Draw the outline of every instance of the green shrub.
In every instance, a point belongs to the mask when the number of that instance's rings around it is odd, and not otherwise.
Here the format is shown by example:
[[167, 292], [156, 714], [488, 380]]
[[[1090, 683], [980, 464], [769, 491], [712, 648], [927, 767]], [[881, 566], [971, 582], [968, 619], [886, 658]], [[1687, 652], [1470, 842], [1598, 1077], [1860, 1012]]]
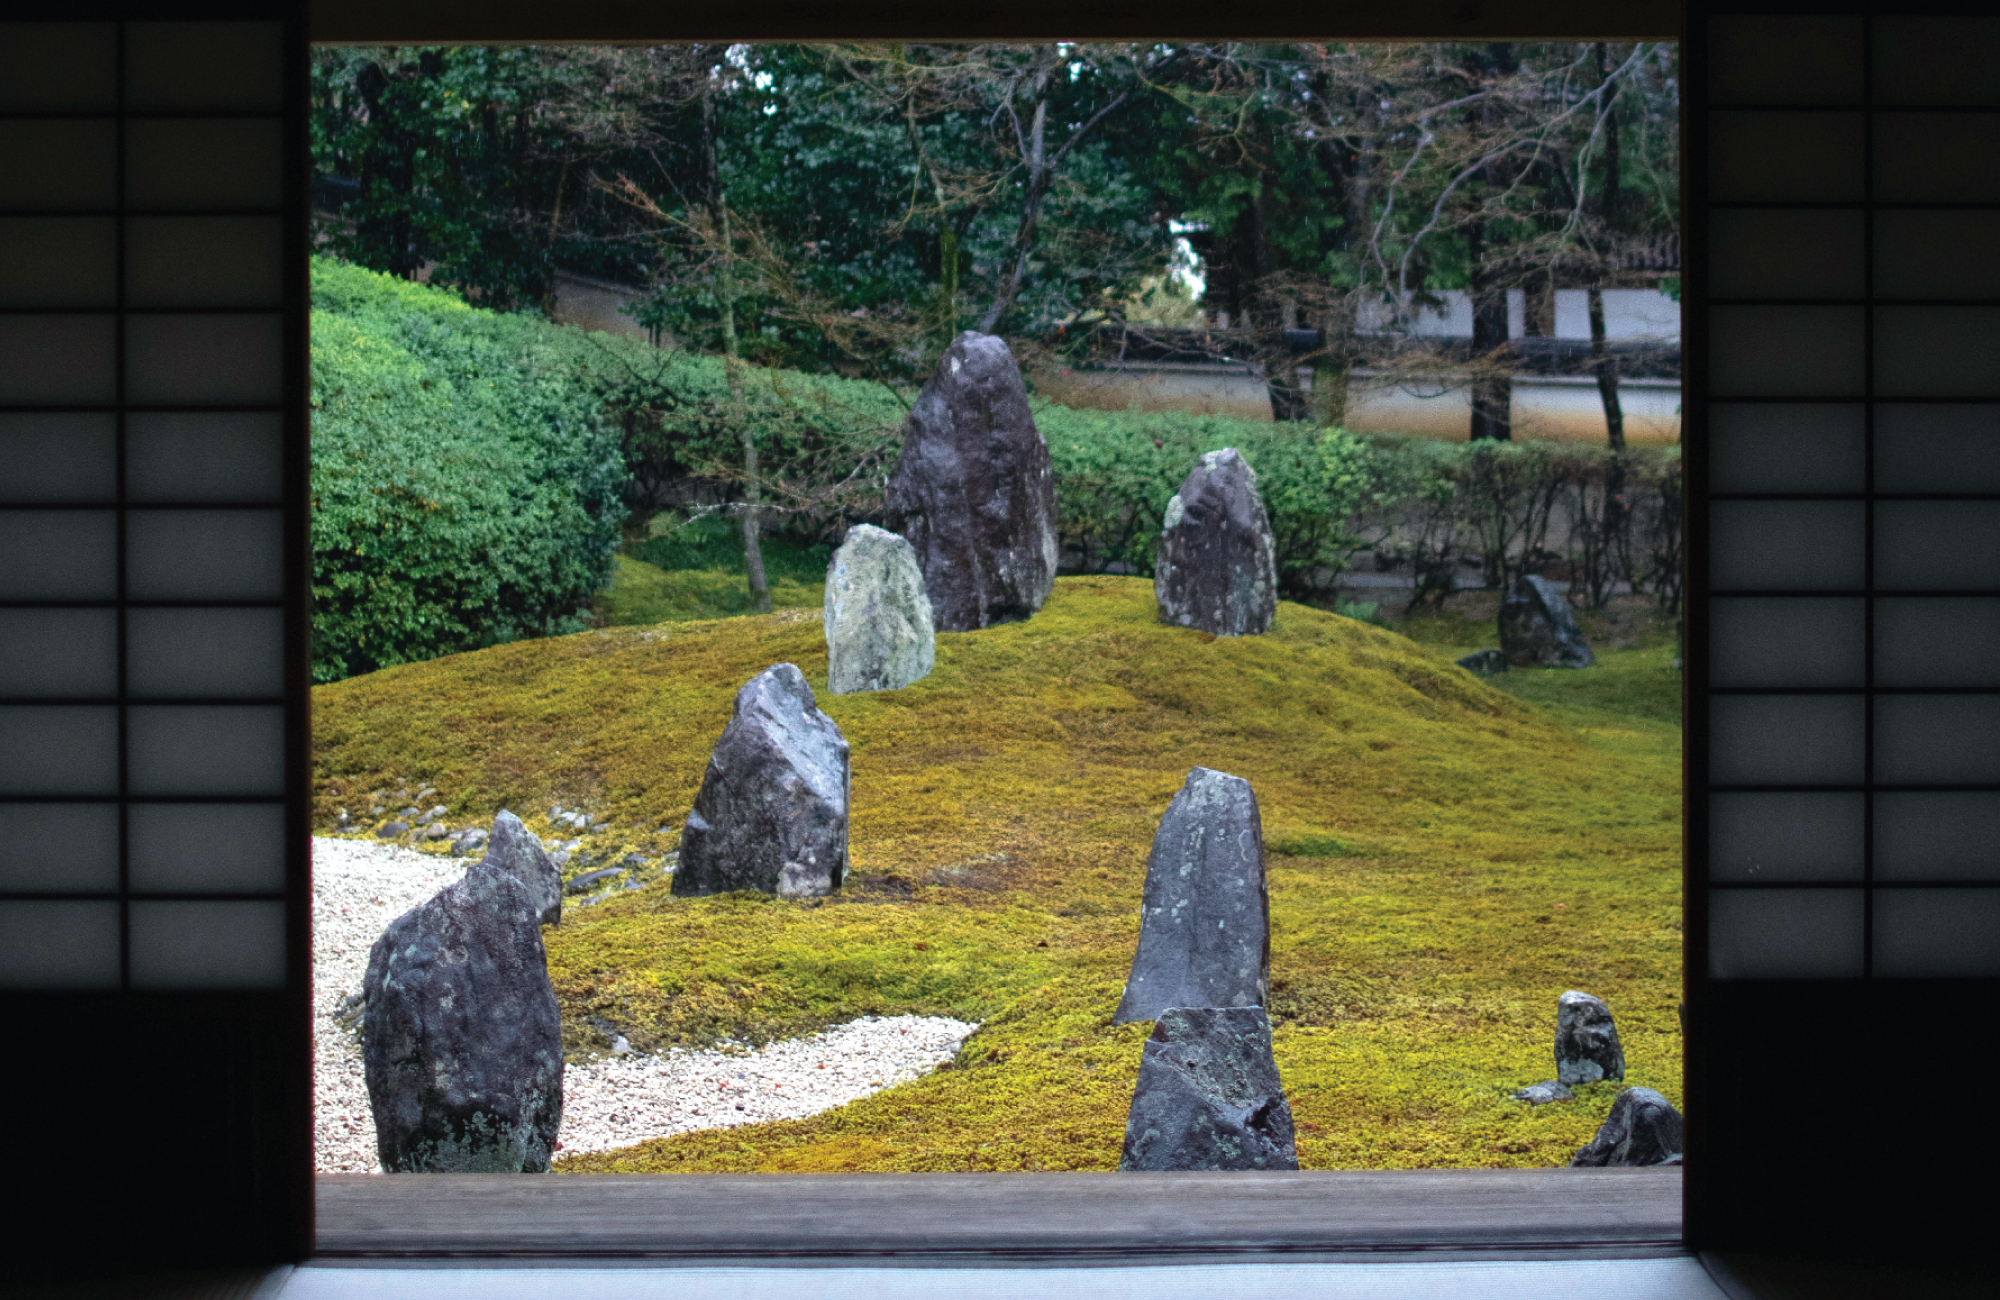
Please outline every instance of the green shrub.
[[1165, 507], [1204, 453], [1233, 445], [1256, 471], [1273, 532], [1281, 588], [1294, 592], [1314, 590], [1321, 570], [1340, 571], [1354, 542], [1348, 519], [1368, 499], [1373, 481], [1367, 446], [1346, 431], [1206, 415], [1078, 410], [1050, 405], [1036, 412], [1037, 423], [1049, 445], [1056, 472], [1061, 540], [1083, 570], [1101, 570], [1109, 563], [1125, 563], [1141, 574], [1152, 574], [1156, 541]]
[[625, 477], [615, 436], [599, 417], [599, 403], [579, 375], [578, 335], [530, 318], [474, 310], [447, 293], [324, 259], [314, 259], [312, 317], [314, 678], [318, 682], [522, 638], [576, 631], [586, 625], [591, 597], [607, 580], [624, 513], [620, 497]]
[[[652, 536], [628, 546], [626, 553], [660, 569], [672, 571], [703, 570], [721, 571], [741, 579], [746, 568], [739, 520], [712, 514], [689, 519], [676, 512], [665, 512], [652, 520]], [[761, 553], [768, 580], [773, 583], [788, 579], [807, 585], [824, 583], [833, 547], [826, 542], [803, 542], [786, 533], [762, 540]]]

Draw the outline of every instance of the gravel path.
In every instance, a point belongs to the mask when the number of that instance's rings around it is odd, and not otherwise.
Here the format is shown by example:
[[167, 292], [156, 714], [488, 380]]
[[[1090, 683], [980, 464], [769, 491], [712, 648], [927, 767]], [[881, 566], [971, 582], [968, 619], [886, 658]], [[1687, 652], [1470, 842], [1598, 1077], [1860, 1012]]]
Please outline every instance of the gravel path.
[[[952, 1058], [976, 1025], [945, 1017], [864, 1018], [803, 1039], [774, 1042], [761, 1049], [671, 1052], [663, 1056], [624, 1055], [566, 1068], [564, 1120], [558, 1146], [565, 1153], [602, 1151], [684, 1131], [806, 1117], [919, 1077]], [[361, 987], [370, 947], [389, 922], [461, 876], [467, 861], [420, 854], [400, 847], [358, 840], [314, 839], [314, 991], [316, 1082], [316, 1169], [325, 1173], [378, 1172], [358, 1037], [340, 1022], [344, 1000]]]

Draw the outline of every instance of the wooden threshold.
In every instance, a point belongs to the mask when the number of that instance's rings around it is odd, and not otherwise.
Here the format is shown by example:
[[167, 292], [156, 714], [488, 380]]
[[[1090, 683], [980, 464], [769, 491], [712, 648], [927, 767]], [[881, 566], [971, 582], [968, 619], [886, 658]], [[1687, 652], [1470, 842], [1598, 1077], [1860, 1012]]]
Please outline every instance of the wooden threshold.
[[1681, 1251], [1681, 1169], [1677, 1168], [1146, 1174], [500, 1175], [324, 1175], [317, 1177], [317, 1255], [324, 1260], [627, 1258], [688, 1261], [1133, 1262], [1182, 1258], [1315, 1257], [1458, 1250], [1492, 1258], [1578, 1253], [1629, 1255]]

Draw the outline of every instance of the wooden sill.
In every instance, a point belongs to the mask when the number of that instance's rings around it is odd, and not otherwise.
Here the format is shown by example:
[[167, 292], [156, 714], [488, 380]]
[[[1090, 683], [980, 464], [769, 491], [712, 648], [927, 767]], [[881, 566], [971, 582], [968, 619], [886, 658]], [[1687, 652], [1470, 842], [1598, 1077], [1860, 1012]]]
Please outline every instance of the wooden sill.
[[477, 1175], [392, 1176], [324, 1175], [316, 1179], [318, 1256], [323, 1259], [612, 1258], [714, 1262], [840, 1261], [1001, 1262], [1044, 1258], [1073, 1263], [1213, 1258], [1350, 1256], [1355, 1253], [1469, 1251], [1491, 1258], [1578, 1253], [1632, 1255], [1681, 1250], [1681, 1169], [1564, 1169], [1171, 1174]]

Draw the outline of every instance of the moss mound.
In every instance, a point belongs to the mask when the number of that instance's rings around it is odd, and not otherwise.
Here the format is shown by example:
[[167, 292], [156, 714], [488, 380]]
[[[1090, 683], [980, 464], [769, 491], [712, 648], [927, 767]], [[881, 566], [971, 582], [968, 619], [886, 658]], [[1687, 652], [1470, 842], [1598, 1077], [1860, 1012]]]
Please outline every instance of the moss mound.
[[[1145, 856], [1159, 816], [1193, 764], [1218, 767], [1255, 783], [1270, 849], [1276, 1048], [1308, 1168], [1546, 1165], [1561, 1163], [1595, 1131], [1617, 1086], [1532, 1112], [1506, 1093], [1550, 1074], [1555, 998], [1573, 986], [1604, 996], [1618, 1015], [1634, 1082], [1679, 1098], [1679, 730], [1668, 722], [1581, 705], [1550, 712], [1496, 690], [1394, 632], [1286, 603], [1272, 635], [1229, 641], [1160, 625], [1144, 579], [1067, 577], [1034, 621], [938, 638], [936, 671], [903, 691], [820, 699], [853, 744], [852, 880], [839, 897], [795, 903], [742, 895], [677, 901], [659, 884], [572, 914], [547, 937], [571, 1052], [598, 1051], [613, 1027], [641, 1050], [788, 1035], [863, 1014], [949, 1014], [985, 1022], [953, 1067], [810, 1120], [697, 1133], [563, 1162], [568, 1171], [1107, 1169], [1115, 1166], [1145, 1027], [1109, 1025], [1136, 940]], [[551, 803], [611, 816], [612, 828], [589, 841], [598, 858], [670, 848], [739, 684], [774, 661], [795, 662], [821, 690], [826, 664], [816, 609], [760, 617], [621, 628], [508, 645], [355, 678], [315, 690], [320, 826], [383, 786], [433, 784], [458, 818], [481, 821], [509, 805], [546, 835]]]

